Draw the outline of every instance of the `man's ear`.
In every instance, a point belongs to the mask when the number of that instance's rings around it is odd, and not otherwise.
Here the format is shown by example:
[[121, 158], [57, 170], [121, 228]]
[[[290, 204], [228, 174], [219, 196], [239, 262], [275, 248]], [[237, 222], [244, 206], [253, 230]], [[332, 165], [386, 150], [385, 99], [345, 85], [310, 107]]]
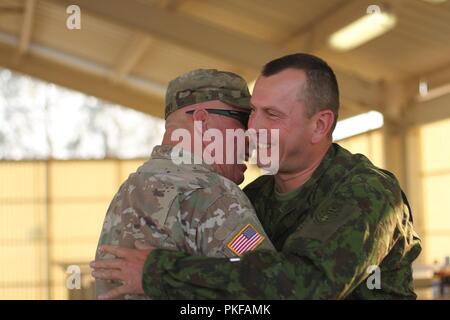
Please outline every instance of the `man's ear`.
[[[202, 126], [201, 127], [202, 131], [205, 132], [208, 128], [208, 120], [209, 116], [208, 112], [204, 109], [196, 109], [193, 114], [193, 120], [196, 121], [201, 121]], [[195, 126], [196, 128], [198, 127], [196, 126]]]
[[311, 143], [316, 144], [320, 142], [325, 138], [328, 138], [330, 136], [330, 132], [333, 126], [335, 116], [332, 110], [327, 109], [318, 112], [313, 116], [314, 126], [314, 130], [311, 139]]

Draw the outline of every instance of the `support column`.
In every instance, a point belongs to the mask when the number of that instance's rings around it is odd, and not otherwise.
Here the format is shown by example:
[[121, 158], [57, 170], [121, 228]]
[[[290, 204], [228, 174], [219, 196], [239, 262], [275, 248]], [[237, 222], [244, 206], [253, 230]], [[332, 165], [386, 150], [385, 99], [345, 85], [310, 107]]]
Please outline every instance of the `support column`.
[[422, 153], [420, 134], [420, 128], [416, 126], [409, 129], [406, 134], [406, 155], [407, 159], [406, 164], [406, 186], [407, 194], [413, 213], [415, 229], [422, 241], [422, 253], [416, 262], [430, 264], [432, 263], [427, 255], [428, 250], [426, 249], [427, 243], [427, 229], [426, 220], [423, 203], [423, 181], [421, 171], [422, 171], [421, 158], [421, 151]]

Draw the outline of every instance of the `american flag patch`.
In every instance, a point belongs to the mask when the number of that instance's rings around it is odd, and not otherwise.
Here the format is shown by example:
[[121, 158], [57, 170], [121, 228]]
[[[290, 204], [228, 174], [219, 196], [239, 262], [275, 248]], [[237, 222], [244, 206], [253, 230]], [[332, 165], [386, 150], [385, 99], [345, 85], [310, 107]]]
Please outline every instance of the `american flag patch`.
[[228, 243], [227, 247], [233, 252], [240, 257], [244, 253], [252, 250], [256, 248], [265, 238], [265, 237], [258, 233], [252, 225], [248, 224]]

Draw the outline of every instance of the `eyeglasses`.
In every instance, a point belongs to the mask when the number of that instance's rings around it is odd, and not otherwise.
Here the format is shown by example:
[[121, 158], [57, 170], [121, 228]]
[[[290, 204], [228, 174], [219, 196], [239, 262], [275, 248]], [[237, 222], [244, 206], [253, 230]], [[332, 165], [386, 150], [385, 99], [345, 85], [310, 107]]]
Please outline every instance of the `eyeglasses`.
[[[235, 119], [239, 121], [243, 124], [244, 128], [247, 128], [250, 113], [232, 110], [214, 109], [204, 109], [207, 111], [212, 114], [216, 114], [221, 115]], [[186, 112], [188, 114], [193, 114], [195, 110], [191, 110]]]

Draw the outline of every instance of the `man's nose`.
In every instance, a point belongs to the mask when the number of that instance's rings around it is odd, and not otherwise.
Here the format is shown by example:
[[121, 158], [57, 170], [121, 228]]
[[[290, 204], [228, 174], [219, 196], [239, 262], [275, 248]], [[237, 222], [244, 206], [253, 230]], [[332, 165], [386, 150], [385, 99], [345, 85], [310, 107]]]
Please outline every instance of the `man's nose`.
[[250, 115], [248, 123], [248, 129], [253, 129], [257, 130], [259, 125], [259, 118], [257, 113], [255, 112], [254, 112]]

